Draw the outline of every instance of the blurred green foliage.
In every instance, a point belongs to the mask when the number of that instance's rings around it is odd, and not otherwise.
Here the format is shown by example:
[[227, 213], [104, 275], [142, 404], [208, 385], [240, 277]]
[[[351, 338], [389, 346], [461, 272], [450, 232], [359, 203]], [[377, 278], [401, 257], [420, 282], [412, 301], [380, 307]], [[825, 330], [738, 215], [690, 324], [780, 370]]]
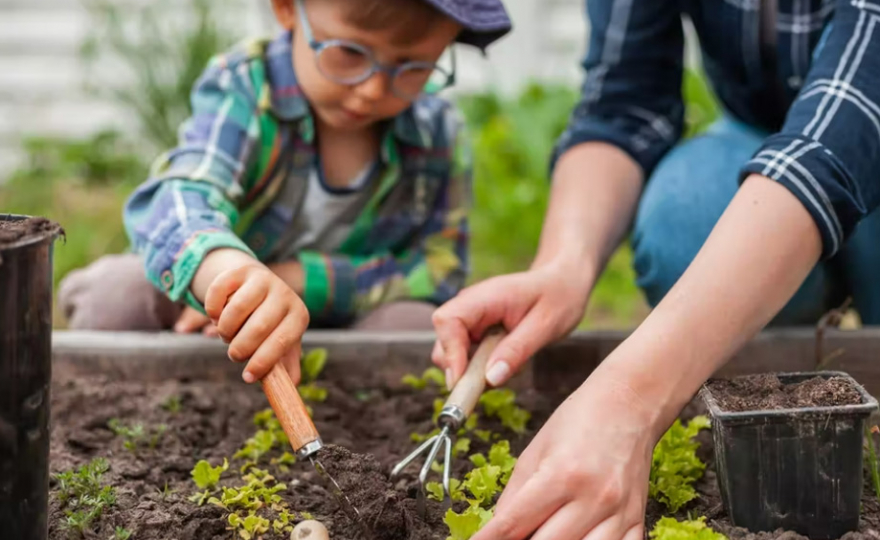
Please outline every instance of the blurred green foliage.
[[[97, 30], [82, 47], [85, 60], [93, 67], [109, 56], [119, 59], [134, 77], [129, 85], [92, 84], [92, 90], [119, 103], [139, 120], [142, 131], [136, 147], [116, 132], [104, 132], [80, 141], [37, 138], [24, 141], [26, 163], [0, 187], [0, 209], [5, 212], [48, 216], [60, 222], [67, 231], [67, 243], [56, 248], [55, 284], [71, 270], [82, 267], [103, 254], [121, 252], [128, 247], [121, 220], [121, 207], [132, 190], [147, 177], [147, 161], [159, 150], [175, 145], [177, 128], [189, 113], [189, 92], [210, 57], [228, 47], [232, 33], [214, 17], [215, 3], [210, 0], [161, 0], [122, 8], [107, 0], [87, 0]], [[474, 204], [472, 223], [472, 281], [528, 268], [537, 247], [549, 193], [548, 162], [555, 141], [565, 127], [578, 93], [569, 87], [530, 85], [512, 99], [489, 93], [460, 97], [458, 101], [473, 138], [475, 163]], [[594, 292], [582, 327], [627, 327], [638, 323], [648, 310], [634, 282], [631, 252], [626, 244], [611, 259]], [[686, 136], [694, 136], [718, 116], [718, 107], [702, 76], [688, 71], [682, 84], [688, 106]], [[187, 25], [169, 25], [158, 18], [173, 3], [175, 12], [186, 11]], [[139, 32], [131, 33], [122, 21], [139, 21]]]
[[[224, 0], [155, 0], [136, 4], [107, 0], [84, 0], [91, 18], [90, 33], [81, 50], [89, 74], [96, 78], [87, 77], [88, 89], [97, 95], [114, 101], [135, 115], [140, 125], [144, 139], [159, 151], [176, 145], [178, 127], [190, 114], [190, 94], [194, 83], [211, 57], [229, 48], [234, 42], [233, 26], [219, 18]], [[123, 75], [130, 77], [126, 84], [118, 85], [118, 73], [111, 80], [101, 75], [107, 71], [99, 68], [108, 61], [121, 63], [125, 68]]]

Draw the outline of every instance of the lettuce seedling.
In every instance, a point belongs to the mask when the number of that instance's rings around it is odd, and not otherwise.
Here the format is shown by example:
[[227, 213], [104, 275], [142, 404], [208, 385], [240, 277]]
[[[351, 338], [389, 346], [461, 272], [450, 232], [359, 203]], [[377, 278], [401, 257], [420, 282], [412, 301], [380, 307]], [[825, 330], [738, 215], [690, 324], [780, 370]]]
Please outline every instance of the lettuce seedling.
[[[452, 478], [450, 480], [450, 499], [454, 501], [466, 501], [467, 499], [462, 487], [462, 483], [458, 479]], [[444, 497], [444, 490], [442, 485], [438, 482], [428, 482], [425, 486], [429, 498], [438, 501], [442, 501]]]
[[132, 534], [132, 532], [123, 527], [117, 526], [114, 532], [114, 540], [129, 540]]
[[199, 489], [204, 490], [210, 490], [215, 488], [219, 482], [221, 475], [229, 468], [228, 460], [224, 458], [223, 464], [213, 468], [207, 460], [199, 460], [191, 472], [191, 476]]
[[527, 411], [515, 405], [515, 392], [509, 389], [494, 389], [486, 392], [481, 396], [479, 403], [482, 405], [487, 416], [498, 418], [503, 425], [515, 433], [520, 434], [525, 433], [526, 427], [532, 415]]
[[477, 467], [484, 467], [488, 465], [498, 466], [501, 471], [501, 476], [498, 481], [505, 487], [509, 479], [518, 459], [511, 455], [509, 442], [505, 440], [497, 443], [490, 449], [488, 459], [482, 454], [478, 453], [470, 456], [471, 462]]
[[445, 390], [445, 377], [442, 371], [435, 367], [427, 368], [420, 377], [410, 374], [405, 375], [401, 380], [402, 384], [406, 385], [418, 391], [424, 390], [431, 384], [441, 389]]
[[319, 348], [310, 351], [304, 356], [301, 363], [302, 383], [309, 384], [315, 381], [321, 373], [326, 365], [328, 354], [327, 349]]
[[180, 396], [172, 395], [167, 398], [161, 405], [161, 408], [174, 415], [178, 414], [182, 409], [182, 402]]
[[293, 530], [293, 522], [296, 518], [295, 514], [285, 509], [280, 511], [277, 518], [272, 523], [273, 531], [277, 534], [288, 533]]
[[237, 531], [239, 537], [245, 540], [252, 540], [269, 531], [270, 524], [268, 519], [258, 516], [252, 513], [243, 518], [234, 513], [229, 515], [228, 522], [233, 531]]
[[478, 506], [470, 506], [463, 513], [459, 514], [450, 509], [445, 513], [444, 522], [448, 527], [450, 531], [450, 535], [446, 540], [468, 540], [487, 524], [492, 516], [492, 511], [481, 508]]
[[685, 428], [678, 419], [667, 431], [654, 449], [649, 481], [649, 496], [665, 505], [674, 513], [697, 496], [692, 484], [702, 476], [706, 466], [695, 454], [700, 444], [693, 439], [700, 431], [710, 427], [710, 420], [704, 416], [699, 416], [692, 419]]
[[680, 522], [673, 518], [669, 517], [663, 517], [656, 524], [649, 534], [650, 540], [727, 540], [726, 536], [713, 530], [705, 524], [705, 517], [700, 517], [696, 519], [687, 521]]
[[298, 390], [303, 400], [306, 401], [321, 403], [327, 400], [328, 394], [328, 389], [320, 387], [313, 383], [298, 386]]

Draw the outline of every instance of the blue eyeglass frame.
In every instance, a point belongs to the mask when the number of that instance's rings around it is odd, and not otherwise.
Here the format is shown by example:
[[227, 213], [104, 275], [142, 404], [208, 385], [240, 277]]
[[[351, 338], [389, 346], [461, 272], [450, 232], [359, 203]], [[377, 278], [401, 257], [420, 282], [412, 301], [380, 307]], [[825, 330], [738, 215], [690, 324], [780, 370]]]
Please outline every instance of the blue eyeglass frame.
[[399, 94], [396, 90], [393, 82], [401, 71], [414, 68], [438, 71], [446, 77], [445, 83], [431, 92], [438, 92], [455, 84], [456, 76], [456, 61], [455, 48], [451, 47], [451, 56], [452, 68], [450, 73], [435, 63], [420, 61], [411, 61], [396, 65], [384, 65], [377, 60], [371, 50], [356, 42], [340, 39], [333, 39], [321, 41], [316, 40], [305, 10], [304, 0], [295, 0], [296, 7], [301, 28], [308, 45], [318, 56], [327, 48], [333, 46], [343, 46], [360, 52], [373, 66], [362, 75], [351, 79], [342, 79], [328, 76], [319, 69], [325, 76], [338, 83], [350, 86], [356, 86], [366, 81], [377, 73], [384, 73], [388, 75], [391, 82], [390, 86], [393, 93], [402, 99], [411, 100], [417, 98], [419, 94], [411, 96]]

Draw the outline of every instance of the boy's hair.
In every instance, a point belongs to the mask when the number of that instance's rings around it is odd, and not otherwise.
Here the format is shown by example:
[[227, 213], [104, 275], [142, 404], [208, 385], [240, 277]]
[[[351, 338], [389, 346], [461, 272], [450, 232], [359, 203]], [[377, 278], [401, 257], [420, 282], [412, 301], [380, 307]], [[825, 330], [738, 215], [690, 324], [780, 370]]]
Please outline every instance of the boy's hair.
[[347, 10], [345, 17], [348, 22], [364, 30], [381, 30], [392, 29], [396, 30], [395, 34], [394, 45], [407, 45], [413, 43], [426, 34], [433, 25], [448, 17], [427, 2], [420, 0], [342, 0], [352, 8]]

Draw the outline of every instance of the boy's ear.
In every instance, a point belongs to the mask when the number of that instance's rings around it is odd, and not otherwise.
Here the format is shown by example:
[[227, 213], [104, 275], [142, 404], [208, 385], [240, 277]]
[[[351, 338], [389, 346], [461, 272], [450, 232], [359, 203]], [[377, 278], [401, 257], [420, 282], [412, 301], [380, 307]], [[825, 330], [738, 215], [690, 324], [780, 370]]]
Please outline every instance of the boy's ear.
[[294, 0], [272, 0], [272, 6], [278, 22], [280, 26], [286, 30], [292, 30], [295, 28], [297, 18], [296, 13], [296, 9]]

